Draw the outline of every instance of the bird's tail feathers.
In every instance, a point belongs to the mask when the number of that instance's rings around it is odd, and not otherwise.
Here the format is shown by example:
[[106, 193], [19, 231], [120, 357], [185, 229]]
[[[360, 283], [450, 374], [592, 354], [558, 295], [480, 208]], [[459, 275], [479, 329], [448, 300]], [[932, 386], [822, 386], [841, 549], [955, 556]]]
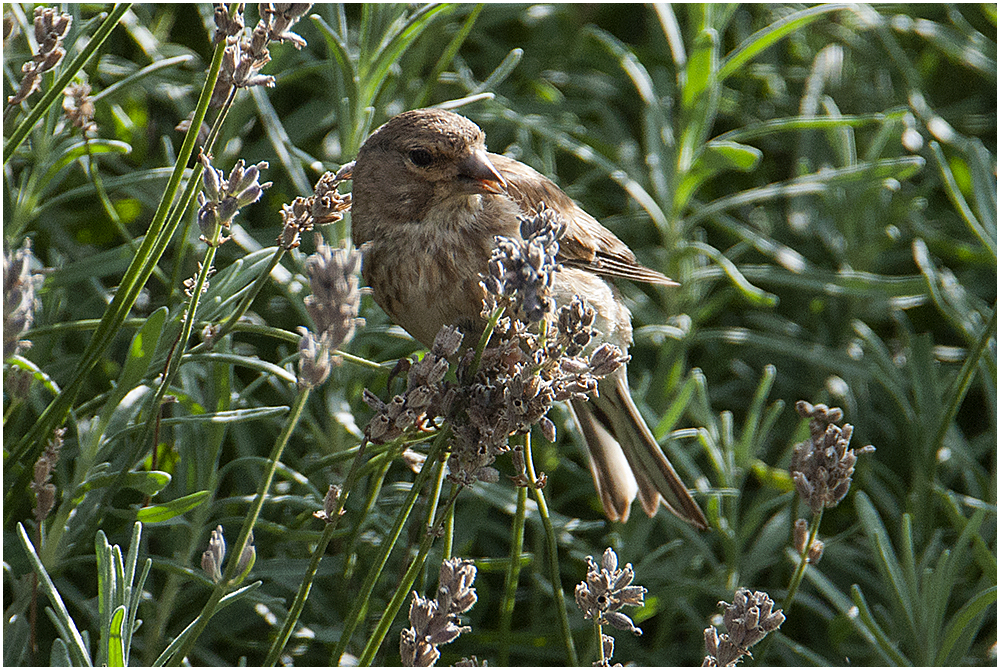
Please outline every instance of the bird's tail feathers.
[[[637, 492], [644, 511], [650, 516], [655, 515], [661, 501], [676, 516], [700, 529], [707, 529], [708, 523], [704, 514], [661, 449], [639, 412], [630, 395], [623, 367], [599, 383], [599, 395], [585, 401], [574, 401], [573, 406], [590, 455], [591, 468], [607, 514], [613, 520], [617, 516], [627, 518], [628, 509]], [[626, 479], [621, 470], [621, 457], [627, 462], [628, 474], [634, 488], [628, 489], [620, 484]], [[624, 508], [624, 516], [618, 512]]]

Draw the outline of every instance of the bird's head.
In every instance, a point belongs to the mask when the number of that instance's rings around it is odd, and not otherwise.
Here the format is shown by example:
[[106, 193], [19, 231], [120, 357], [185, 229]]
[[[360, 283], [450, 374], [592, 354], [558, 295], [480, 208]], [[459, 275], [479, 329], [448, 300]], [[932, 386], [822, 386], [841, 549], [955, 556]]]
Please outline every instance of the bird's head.
[[452, 199], [478, 195], [503, 193], [507, 183], [490, 160], [486, 149], [484, 132], [474, 123], [461, 115], [439, 109], [420, 109], [403, 113], [392, 118], [369, 137], [360, 150], [353, 171], [353, 219], [356, 230], [360, 222], [362, 230], [372, 225], [389, 225], [423, 220], [428, 212]]

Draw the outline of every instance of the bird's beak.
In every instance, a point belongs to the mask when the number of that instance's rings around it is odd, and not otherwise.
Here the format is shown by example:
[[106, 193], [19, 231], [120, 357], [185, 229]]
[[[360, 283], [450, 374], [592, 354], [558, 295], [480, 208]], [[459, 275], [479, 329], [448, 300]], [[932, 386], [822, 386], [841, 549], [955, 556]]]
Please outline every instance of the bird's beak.
[[484, 150], [480, 149], [471, 153], [460, 161], [458, 165], [460, 175], [476, 181], [484, 192], [498, 194], [504, 193], [508, 183], [495, 167]]

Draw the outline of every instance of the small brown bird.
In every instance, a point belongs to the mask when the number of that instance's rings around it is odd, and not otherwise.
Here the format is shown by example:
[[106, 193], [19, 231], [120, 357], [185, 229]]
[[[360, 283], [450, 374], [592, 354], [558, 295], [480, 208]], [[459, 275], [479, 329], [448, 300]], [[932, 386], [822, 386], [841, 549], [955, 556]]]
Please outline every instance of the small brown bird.
[[[663, 285], [676, 285], [669, 277], [639, 264], [631, 250], [543, 175], [516, 160], [487, 152], [483, 130], [465, 117], [439, 109], [419, 109], [393, 117], [366, 140], [353, 166], [352, 221], [354, 243], [363, 249], [363, 277], [381, 308], [420, 342], [429, 347], [442, 325], [457, 325], [475, 343], [485, 324], [481, 314], [484, 296], [480, 281], [487, 268], [496, 235], [520, 239], [518, 216], [535, 212], [544, 206], [554, 209], [567, 224], [557, 259], [563, 267], [556, 275], [553, 296], [557, 305], [568, 304], [575, 294], [585, 299], [596, 312], [594, 327], [611, 343], [626, 351], [632, 340], [631, 315], [617, 290], [604, 278], [617, 277]], [[661, 500], [672, 513], [703, 530], [708, 522], [658, 445], [631, 398], [624, 366], [599, 382], [599, 397], [570, 403], [589, 452], [591, 470], [607, 517], [625, 521], [636, 494], [648, 515], [654, 516]]]

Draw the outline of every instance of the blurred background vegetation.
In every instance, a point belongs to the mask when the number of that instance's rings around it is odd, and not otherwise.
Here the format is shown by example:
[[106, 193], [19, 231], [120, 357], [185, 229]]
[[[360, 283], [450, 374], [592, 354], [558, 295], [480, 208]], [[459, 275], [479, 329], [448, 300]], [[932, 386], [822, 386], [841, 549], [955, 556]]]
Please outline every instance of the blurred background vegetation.
[[[269, 191], [234, 222], [234, 240], [221, 247], [203, 321], [217, 320], [262, 267], [281, 228], [280, 207], [353, 158], [368, 133], [397, 112], [445, 102], [483, 126], [490, 150], [528, 163], [551, 178], [634, 249], [640, 260], [682, 282], [672, 290], [621, 283], [636, 325], [631, 384], [637, 404], [712, 518], [713, 531], [700, 535], [666, 513], [607, 523], [566, 411], [557, 408], [558, 441], [533, 441], [557, 533], [562, 586], [569, 594], [587, 570], [583, 559], [612, 545], [648, 590], [645, 607], [632, 613], [644, 635], [616, 634], [615, 661], [643, 665], [697, 665], [705, 654], [702, 631], [741, 585], [784, 601], [797, 561], [790, 548], [793, 521], [810, 513], [796, 499], [787, 469], [792, 448], [809, 433], [793, 409], [797, 400], [841, 406], [856, 444], [878, 447], [859, 461], [851, 495], [823, 517], [824, 560], [809, 569], [783, 628], [749, 664], [996, 664], [996, 5], [486, 5], [319, 5], [294, 28], [309, 46], [271, 45], [273, 88], [239, 92], [212, 161], [227, 172], [237, 159], [268, 162]], [[75, 625], [94, 643], [102, 633], [94, 539], [98, 529], [127, 553], [137, 510], [206, 492], [191, 510], [146, 519], [139, 556], [152, 558], [132, 643], [132, 663], [150, 664], [197, 614], [211, 589], [197, 562], [218, 523], [234, 538], [285, 418], [297, 390], [272, 367], [294, 371], [295, 340], [237, 331], [219, 345], [231, 358], [188, 357], [171, 387], [154, 468], [172, 477], [152, 499], [115, 474], [151, 470], [150, 445], [137, 442], [150, 417], [142, 401], [163, 365], [167, 337], [137, 373], [125, 365], [134, 333], [160, 306], [171, 309], [164, 332], [178, 333], [187, 279], [204, 253], [191, 209], [140, 293], [125, 324], [78, 389], [56, 472], [57, 507], [39, 533], [31, 516], [30, 470], [48, 437], [14, 450], [70, 378], [152, 218], [184, 137], [175, 127], [195, 108], [213, 46], [211, 5], [134, 5], [77, 77], [93, 88], [97, 134], [86, 143], [62, 119], [59, 103], [47, 110], [15, 153], [5, 152], [3, 222], [5, 253], [30, 239], [44, 277], [30, 347], [4, 364], [4, 665], [58, 661], [60, 631], [38, 608], [36, 651], [28, 645], [31, 564], [14, 528], [23, 522]], [[388, 371], [345, 362], [310, 399], [255, 529], [257, 590], [214, 617], [188, 656], [194, 665], [261, 664], [295, 594], [323, 524], [312, 517], [330, 483], [341, 483], [371, 411], [360, 399], [364, 387], [385, 398]], [[491, 664], [564, 665], [539, 516], [528, 506], [524, 560], [510, 634], [498, 627], [516, 489], [503, 478], [462, 492], [456, 506], [453, 554], [477, 561], [479, 603], [465, 616], [473, 629], [443, 650], [442, 665], [473, 654]], [[360, 478], [282, 661], [299, 665], [324, 665], [414, 476], [402, 460]], [[249, 313], [252, 322], [288, 332], [305, 323], [303, 261], [315, 246], [310, 237], [285, 257]], [[344, 351], [381, 364], [420, 350], [367, 296], [361, 311], [367, 322]], [[421, 539], [422, 497], [346, 651], [357, 656]], [[4, 95], [15, 93], [27, 58], [32, 5], [3, 5], [21, 30], [4, 44]], [[47, 91], [112, 8], [87, 4], [64, 7], [73, 17], [64, 61], [41, 85]], [[594, 658], [591, 625], [570, 605], [569, 619], [582, 662]], [[397, 636], [406, 614], [398, 617], [375, 663], [398, 665]], [[435, 548], [416, 589], [425, 594], [436, 586], [441, 549]], [[5, 143], [41, 95], [4, 116]], [[349, 237], [349, 218], [321, 232], [333, 244]], [[97, 424], [105, 432], [98, 452], [82, 444]], [[14, 367], [33, 372], [27, 392], [11, 380]], [[198, 419], [223, 410], [238, 418], [228, 423]]]

